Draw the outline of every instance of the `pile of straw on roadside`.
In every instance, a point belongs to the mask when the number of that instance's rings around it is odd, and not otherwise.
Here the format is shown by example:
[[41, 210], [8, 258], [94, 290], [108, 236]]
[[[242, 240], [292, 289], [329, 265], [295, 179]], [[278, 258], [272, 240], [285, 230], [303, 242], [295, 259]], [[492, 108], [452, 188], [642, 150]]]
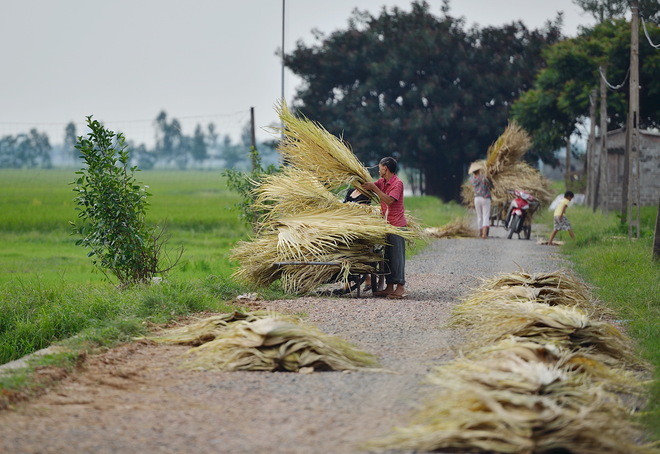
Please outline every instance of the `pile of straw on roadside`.
[[[487, 157], [483, 164], [487, 175], [493, 183], [491, 194], [493, 203], [505, 203], [510, 200], [512, 196], [507, 191], [517, 189], [530, 193], [543, 205], [549, 204], [554, 196], [552, 192], [550, 182], [540, 174], [538, 170], [521, 160], [531, 145], [531, 139], [525, 130], [515, 122], [510, 122], [501, 136], [487, 149]], [[474, 193], [471, 185], [467, 182], [461, 186], [461, 196], [463, 203], [469, 207], [473, 206]]]
[[341, 371], [363, 369], [378, 369], [378, 362], [375, 356], [360, 350], [341, 338], [324, 333], [314, 326], [305, 323], [299, 318], [268, 311], [246, 313], [237, 311], [215, 315], [185, 326], [168, 330], [163, 333], [147, 338], [153, 341], [161, 343], [192, 345], [183, 367], [206, 370], [237, 371], [237, 370], [306, 372], [321, 371]]
[[478, 231], [471, 226], [471, 222], [464, 218], [460, 218], [440, 227], [428, 227], [423, 230], [423, 233], [427, 236], [434, 238], [475, 238], [479, 236]]
[[[421, 451], [529, 453], [553, 452], [658, 454], [657, 445], [640, 443], [644, 432], [632, 415], [644, 406], [649, 365], [637, 356], [632, 341], [614, 326], [598, 318], [599, 304], [587, 310], [588, 302], [593, 300], [588, 289], [566, 271], [533, 275], [522, 272], [489, 279], [455, 308], [451, 323], [469, 329], [468, 337], [473, 341], [464, 348], [465, 353], [449, 363], [434, 368], [424, 381], [432, 387], [420, 408], [406, 427], [396, 427], [387, 435], [368, 441], [362, 448], [372, 451], [406, 450]], [[542, 290], [554, 287], [552, 301], [538, 298], [539, 293], [525, 294], [530, 290]]]
[[[254, 208], [264, 214], [260, 217], [255, 237], [248, 241], [239, 242], [232, 251], [231, 258], [239, 263], [235, 278], [262, 288], [280, 279], [284, 291], [298, 294], [307, 293], [332, 280], [347, 282], [350, 275], [371, 273], [382, 257], [373, 251], [386, 242], [387, 234], [396, 234], [410, 240], [419, 236], [419, 229], [413, 221], [409, 230], [401, 230], [387, 223], [380, 213], [379, 207], [353, 203], [343, 203], [332, 191], [347, 185], [360, 189], [362, 184], [372, 180], [369, 172], [342, 141], [329, 133], [320, 125], [304, 118], [294, 116], [283, 101], [277, 109], [284, 126], [281, 130], [283, 137], [277, 148], [286, 163], [282, 171], [266, 177], [254, 190], [255, 197]], [[374, 199], [375, 194], [365, 194]]]

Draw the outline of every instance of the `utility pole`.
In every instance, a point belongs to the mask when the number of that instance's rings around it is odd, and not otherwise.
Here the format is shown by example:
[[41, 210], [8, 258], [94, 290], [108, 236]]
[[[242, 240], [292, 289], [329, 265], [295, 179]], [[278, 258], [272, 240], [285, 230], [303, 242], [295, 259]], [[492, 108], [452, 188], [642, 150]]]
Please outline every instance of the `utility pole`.
[[595, 150], [596, 108], [596, 98], [597, 94], [596, 89], [593, 89], [590, 94], [589, 98], [590, 102], [590, 129], [587, 147], [587, 164], [586, 168], [587, 176], [587, 192], [588, 204], [594, 212], [596, 208], [596, 194], [598, 161], [596, 158]]
[[624, 168], [624, 178], [622, 196], [622, 218], [628, 222], [628, 237], [632, 238], [632, 227], [636, 226], [636, 237], [640, 238], [640, 176], [639, 153], [639, 48], [639, 0], [630, 0], [632, 17], [631, 22], [630, 74], [629, 105], [626, 129], [626, 144]]
[[600, 163], [598, 173], [597, 185], [595, 197], [596, 199], [596, 206], [601, 206], [601, 212], [606, 213], [608, 210], [608, 170], [607, 132], [607, 89], [605, 81], [606, 73], [606, 68], [600, 67], [602, 75], [600, 82], [600, 124], [599, 128], [600, 132]]
[[250, 107], [251, 117], [251, 157], [252, 171], [255, 172], [258, 164], [257, 159], [258, 154], [257, 153], [256, 139], [255, 128], [255, 122], [254, 107]]

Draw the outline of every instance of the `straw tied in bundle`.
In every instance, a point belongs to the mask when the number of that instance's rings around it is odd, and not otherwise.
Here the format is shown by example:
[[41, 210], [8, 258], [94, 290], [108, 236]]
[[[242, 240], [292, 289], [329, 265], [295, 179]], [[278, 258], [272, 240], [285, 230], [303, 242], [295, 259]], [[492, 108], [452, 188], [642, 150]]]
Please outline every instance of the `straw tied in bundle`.
[[[494, 186], [491, 192], [492, 202], [497, 203], [503, 203], [509, 200], [510, 196], [507, 191], [516, 189], [524, 191], [532, 195], [543, 205], [549, 204], [553, 197], [549, 181], [541, 175], [539, 171], [521, 160], [532, 144], [528, 133], [516, 123], [511, 122], [500, 137], [487, 149], [487, 159], [483, 161], [478, 161], [473, 164], [485, 169], [485, 173], [491, 180]], [[474, 194], [472, 185], [466, 183], [461, 186], [461, 195], [464, 205], [473, 206]]]
[[287, 165], [282, 172], [268, 176], [255, 189], [255, 209], [264, 213], [259, 220], [256, 237], [249, 241], [238, 243], [232, 252], [232, 258], [240, 263], [234, 277], [261, 287], [266, 286], [279, 279], [285, 291], [292, 293], [306, 293], [331, 280], [348, 281], [349, 275], [370, 273], [382, 257], [374, 252], [376, 246], [383, 245], [388, 234], [397, 234], [408, 239], [417, 238], [419, 229], [413, 228], [403, 232], [385, 221], [376, 207], [352, 203], [344, 203], [331, 191], [349, 184], [357, 188], [371, 179], [369, 173], [342, 141], [331, 135], [320, 126], [305, 119], [293, 116], [282, 102], [278, 112], [285, 126], [283, 130], [284, 137], [278, 147]]
[[[643, 404], [645, 384], [640, 375], [646, 373], [646, 364], [635, 356], [630, 341], [613, 326], [589, 319], [575, 303], [588, 293], [587, 288], [577, 288], [578, 281], [565, 273], [535, 275], [516, 273], [493, 280], [465, 300], [470, 311], [458, 305], [453, 324], [471, 327], [469, 337], [477, 336], [480, 346], [450, 363], [436, 368], [427, 377], [426, 382], [437, 387], [407, 427], [397, 428], [390, 434], [367, 442], [363, 448], [374, 451], [401, 449], [428, 451], [525, 453], [566, 452], [590, 454], [611, 453], [659, 453], [653, 444], [638, 444], [643, 435], [641, 429], [629, 416]], [[542, 288], [554, 282], [559, 292], [572, 289], [571, 296], [561, 305], [556, 297], [552, 306], [534, 299], [521, 302], [520, 291], [514, 291], [509, 303], [503, 297], [492, 303], [479, 294], [485, 290], [504, 290], [518, 286]]]
[[162, 343], [195, 345], [188, 351], [189, 359], [182, 365], [188, 368], [229, 371], [245, 370], [256, 371], [288, 371], [292, 372], [337, 371], [365, 369], [379, 370], [376, 356], [359, 350], [341, 338], [325, 334], [315, 327], [303, 323], [300, 319], [271, 312], [243, 313], [236, 312], [209, 317], [188, 326], [174, 329], [149, 339]]

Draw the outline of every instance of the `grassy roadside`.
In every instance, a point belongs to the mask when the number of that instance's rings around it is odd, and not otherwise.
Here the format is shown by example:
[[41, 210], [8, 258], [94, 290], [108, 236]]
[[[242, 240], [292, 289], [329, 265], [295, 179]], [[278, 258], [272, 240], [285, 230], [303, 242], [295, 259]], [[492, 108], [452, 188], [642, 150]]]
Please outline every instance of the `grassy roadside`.
[[[561, 239], [566, 243], [560, 248], [574, 264], [574, 269], [586, 281], [595, 286], [594, 292], [598, 298], [614, 309], [622, 321], [629, 336], [636, 340], [641, 355], [649, 361], [655, 368], [648, 407], [642, 415], [642, 421], [656, 439], [660, 439], [660, 263], [652, 261], [653, 232], [657, 214], [657, 207], [644, 207], [641, 214], [641, 234], [639, 239], [628, 239], [626, 226], [622, 225], [617, 215], [613, 213], [592, 212], [588, 207], [569, 207], [567, 214], [576, 234], [576, 240], [572, 241], [564, 231]], [[547, 221], [550, 228], [552, 220]]]

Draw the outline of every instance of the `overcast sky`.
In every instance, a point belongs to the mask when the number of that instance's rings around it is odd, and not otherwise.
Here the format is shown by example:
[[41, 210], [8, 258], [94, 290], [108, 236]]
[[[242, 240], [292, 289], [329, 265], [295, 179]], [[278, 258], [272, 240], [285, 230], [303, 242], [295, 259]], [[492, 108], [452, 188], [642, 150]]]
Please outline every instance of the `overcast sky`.
[[[112, 129], [123, 131], [128, 139], [151, 145], [153, 138], [153, 119], [164, 109], [169, 117], [179, 119], [186, 134], [191, 134], [195, 124], [214, 122], [221, 134], [229, 134], [237, 141], [240, 129], [250, 120], [250, 108], [254, 106], [258, 137], [262, 140], [274, 135], [268, 127], [279, 122], [273, 108], [282, 93], [281, 61], [275, 52], [282, 46], [283, 0], [1, 0], [0, 8], [0, 136], [24, 132], [34, 127], [49, 134], [52, 143], [61, 143], [65, 125], [72, 120], [78, 127], [78, 135], [86, 133], [83, 129], [85, 117], [91, 115]], [[594, 21], [569, 0], [452, 0], [450, 14], [464, 17], [467, 25], [496, 26], [520, 20], [529, 28], [540, 28], [560, 11], [564, 12], [564, 35], [575, 36], [580, 25], [591, 25]], [[347, 27], [347, 21], [355, 7], [377, 15], [384, 6], [410, 10], [410, 1], [362, 0], [285, 0], [284, 41], [285, 52], [291, 52], [299, 39], [314, 44], [311, 29], [317, 29], [326, 34]], [[284, 97], [291, 100], [300, 81], [286, 70]], [[428, 0], [433, 14], [440, 16], [441, 0]]]

